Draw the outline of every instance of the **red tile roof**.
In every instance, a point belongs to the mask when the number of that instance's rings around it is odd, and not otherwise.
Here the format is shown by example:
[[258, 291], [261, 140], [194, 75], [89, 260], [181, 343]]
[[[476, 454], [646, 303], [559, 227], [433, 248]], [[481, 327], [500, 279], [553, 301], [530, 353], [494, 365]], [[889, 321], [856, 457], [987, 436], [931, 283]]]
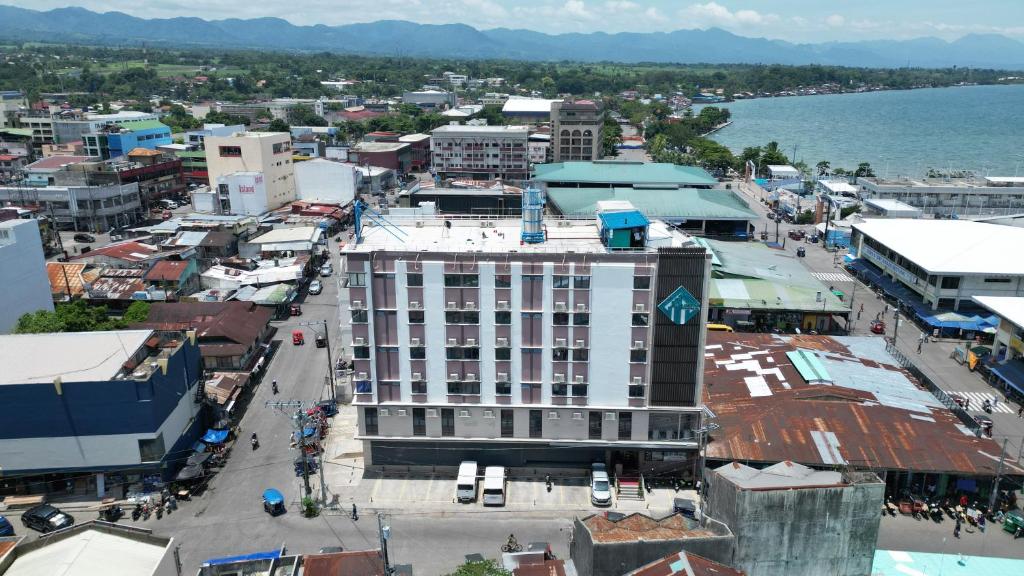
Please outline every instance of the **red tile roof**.
[[182, 330], [195, 328], [203, 357], [231, 356], [243, 353], [256, 341], [271, 319], [273, 312], [268, 308], [245, 302], [230, 301], [232, 302], [193, 302], [159, 303], [153, 304], [146, 322], [135, 325], [134, 327], [156, 330]]
[[683, 551], [669, 555], [664, 558], [657, 560], [628, 573], [623, 576], [745, 576], [745, 572], [727, 566], [688, 552]]
[[589, 531], [594, 542], [629, 542], [641, 540], [649, 541], [654, 540], [681, 540], [687, 538], [714, 535], [710, 531], [694, 526], [693, 522], [678, 514], [657, 520], [639, 513], [634, 513], [616, 521], [612, 520], [601, 514], [596, 514], [581, 520]]
[[161, 252], [155, 246], [135, 241], [124, 241], [97, 248], [73, 258], [73, 260], [84, 259], [97, 256], [104, 256], [116, 259], [124, 260], [130, 262], [140, 262], [164, 257], [177, 253], [175, 252]]
[[[992, 439], [976, 437], [908, 372], [897, 364], [875, 338], [835, 338], [827, 336], [791, 336], [708, 332], [705, 363], [704, 403], [715, 413], [720, 430], [713, 432], [706, 451], [709, 459], [776, 463], [788, 460], [811, 466], [842, 464], [843, 460], [859, 468], [993, 476], [996, 472], [1001, 447]], [[832, 382], [808, 384], [786, 353], [799, 350], [811, 351], [826, 369]], [[1024, 474], [1015, 460], [1004, 463], [1004, 472]]]
[[144, 278], [149, 281], [179, 281], [189, 265], [189, 261], [165, 260], [161, 260], [156, 263], [146, 274]]
[[369, 550], [367, 551], [349, 551], [336, 553], [307, 555], [303, 557], [303, 576], [385, 576], [383, 561], [378, 550]]

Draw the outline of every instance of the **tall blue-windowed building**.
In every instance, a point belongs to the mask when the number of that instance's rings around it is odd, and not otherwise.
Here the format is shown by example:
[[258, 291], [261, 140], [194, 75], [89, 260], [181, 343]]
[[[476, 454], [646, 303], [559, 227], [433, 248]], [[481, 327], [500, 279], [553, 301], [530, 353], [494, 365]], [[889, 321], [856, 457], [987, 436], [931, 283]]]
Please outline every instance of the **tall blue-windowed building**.
[[106, 159], [122, 156], [137, 148], [144, 148], [150, 150], [156, 150], [158, 146], [168, 145], [172, 143], [171, 131], [169, 127], [157, 120], [146, 120], [127, 124], [110, 124], [82, 136], [85, 154]]

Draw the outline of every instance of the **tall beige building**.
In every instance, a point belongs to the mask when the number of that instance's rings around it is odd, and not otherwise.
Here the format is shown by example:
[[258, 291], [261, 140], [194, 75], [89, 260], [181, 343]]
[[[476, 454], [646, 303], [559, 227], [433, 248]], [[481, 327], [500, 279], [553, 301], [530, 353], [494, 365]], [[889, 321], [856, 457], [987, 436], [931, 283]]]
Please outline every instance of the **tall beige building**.
[[297, 199], [291, 149], [291, 138], [289, 133], [239, 132], [229, 136], [207, 136], [205, 143], [210, 185], [217, 190], [222, 203], [226, 200], [231, 213], [239, 214], [258, 215], [280, 207]]
[[578, 101], [553, 102], [551, 108], [552, 130], [552, 139], [551, 146], [554, 162], [598, 160], [602, 158], [602, 139], [604, 119], [604, 111], [601, 105], [589, 100], [576, 100]]

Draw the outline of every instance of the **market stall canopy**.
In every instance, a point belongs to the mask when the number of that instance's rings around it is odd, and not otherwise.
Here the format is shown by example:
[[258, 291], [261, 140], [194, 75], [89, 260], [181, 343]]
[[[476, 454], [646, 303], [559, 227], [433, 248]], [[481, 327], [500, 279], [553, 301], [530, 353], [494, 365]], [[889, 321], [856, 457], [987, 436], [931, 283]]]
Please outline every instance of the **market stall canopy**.
[[204, 471], [203, 467], [199, 464], [191, 464], [179, 471], [175, 479], [180, 481], [185, 480], [189, 480], [197, 478], [203, 475]]
[[212, 455], [212, 453], [206, 452], [195, 452], [187, 459], [186, 466], [200, 465], [206, 462]]
[[219, 430], [209, 429], [202, 438], [202, 441], [208, 444], [221, 444], [226, 441], [229, 433], [227, 430]]

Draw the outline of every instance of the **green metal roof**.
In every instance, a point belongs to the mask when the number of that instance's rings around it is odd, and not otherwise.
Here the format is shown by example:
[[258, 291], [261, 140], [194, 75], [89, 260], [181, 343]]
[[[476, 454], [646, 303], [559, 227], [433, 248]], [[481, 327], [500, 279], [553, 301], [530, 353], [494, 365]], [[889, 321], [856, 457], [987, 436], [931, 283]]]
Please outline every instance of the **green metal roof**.
[[133, 131], [149, 130], [163, 128], [170, 130], [169, 127], [158, 120], [145, 120], [141, 121], [116, 123], [125, 129]]
[[759, 218], [740, 197], [730, 190], [719, 189], [669, 188], [638, 188], [619, 187], [615, 188], [550, 188], [547, 192], [548, 198], [563, 215], [591, 215], [595, 213], [598, 201], [609, 200], [627, 200], [649, 218], [702, 220], [755, 220]]
[[713, 307], [769, 310], [816, 311], [835, 313], [850, 312], [849, 306], [834, 295], [823, 282], [812, 276], [810, 271], [791, 253], [769, 247], [759, 242], [727, 242], [705, 239], [702, 244], [712, 252], [712, 275], [709, 288], [709, 305]]
[[717, 180], [701, 167], [683, 166], [667, 163], [653, 163], [610, 161], [578, 161], [536, 165], [534, 180], [542, 182], [573, 182], [582, 184], [608, 183], [628, 186], [635, 185], [649, 185], [653, 184], [683, 186], [711, 186], [717, 184]]
[[13, 136], [32, 137], [34, 131], [30, 128], [0, 128], [0, 133], [4, 133]]
[[833, 382], [826, 368], [813, 351], [802, 349], [786, 352], [787, 356], [804, 379], [808, 384], [821, 383], [831, 384]]

